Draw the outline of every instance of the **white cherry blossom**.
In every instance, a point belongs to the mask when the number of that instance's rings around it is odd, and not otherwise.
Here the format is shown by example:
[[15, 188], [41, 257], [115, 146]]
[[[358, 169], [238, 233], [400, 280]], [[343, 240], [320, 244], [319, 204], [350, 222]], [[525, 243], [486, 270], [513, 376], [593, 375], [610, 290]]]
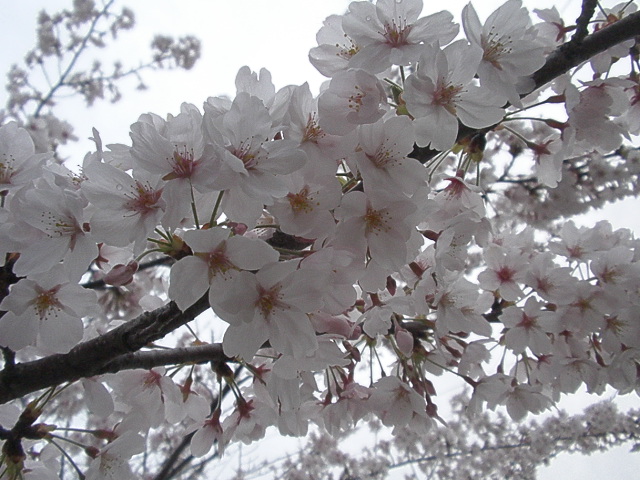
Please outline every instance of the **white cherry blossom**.
[[384, 71], [393, 65], [408, 65], [415, 62], [422, 45], [439, 42], [442, 46], [448, 43], [458, 34], [458, 26], [452, 22], [453, 16], [448, 12], [442, 11], [419, 19], [423, 4], [422, 0], [377, 0], [375, 7], [372, 3], [360, 1], [351, 3], [348, 11], [343, 18], [342, 25], [347, 36], [354, 39], [359, 48], [349, 60], [349, 67], [354, 68], [362, 68], [372, 73], [376, 74]]
[[242, 270], [256, 270], [270, 263], [278, 260], [279, 254], [271, 247], [263, 241], [239, 236], [231, 236], [228, 229], [216, 228], [204, 230], [193, 230], [185, 232], [184, 239], [194, 254], [184, 257], [172, 266], [169, 293], [169, 297], [175, 301], [180, 309], [184, 310], [193, 304], [210, 289], [209, 297], [211, 305], [216, 304], [227, 289], [236, 273]]
[[462, 21], [465, 33], [471, 44], [480, 47], [484, 53], [477, 72], [482, 85], [516, 106], [521, 106], [520, 95], [531, 91], [533, 86], [526, 76], [532, 74], [544, 64], [543, 46], [537, 39], [537, 35], [527, 11], [522, 5], [522, 0], [508, 0], [488, 17], [483, 26], [472, 4], [465, 6], [462, 13]]
[[76, 284], [70, 283], [65, 274], [59, 269], [31, 276], [16, 283], [0, 305], [0, 309], [7, 312], [0, 319], [0, 345], [16, 350], [32, 345], [54, 352], [67, 352], [83, 338], [82, 317], [96, 313], [96, 292], [84, 289]]
[[385, 114], [383, 107], [387, 102], [387, 98], [381, 83], [375, 76], [361, 69], [349, 69], [337, 73], [332, 79], [327, 90], [322, 93], [318, 100], [319, 126], [329, 134], [346, 135], [355, 129], [358, 125], [375, 123]]
[[458, 121], [472, 128], [483, 128], [499, 122], [504, 117], [504, 110], [500, 108], [502, 101], [485, 86], [479, 86], [472, 82], [482, 60], [483, 51], [476, 45], [470, 45], [464, 40], [458, 40], [442, 50], [436, 45], [427, 46], [422, 51], [416, 73], [408, 77], [404, 96], [409, 112], [416, 118], [414, 125], [418, 145], [431, 147], [443, 151], [452, 148], [457, 139]]

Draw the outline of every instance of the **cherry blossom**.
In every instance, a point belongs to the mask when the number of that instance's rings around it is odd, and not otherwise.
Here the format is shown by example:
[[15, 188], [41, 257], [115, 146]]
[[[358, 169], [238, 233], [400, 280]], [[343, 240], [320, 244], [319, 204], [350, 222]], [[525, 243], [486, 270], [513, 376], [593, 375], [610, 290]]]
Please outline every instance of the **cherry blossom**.
[[409, 258], [416, 255], [409, 248], [409, 239], [416, 234], [409, 226], [408, 222], [416, 211], [416, 205], [407, 200], [398, 200], [390, 204], [376, 198], [368, 198], [364, 192], [352, 192], [342, 198], [343, 200], [335, 215], [339, 221], [336, 234], [336, 245], [349, 244], [353, 247], [355, 238], [360, 243], [355, 245], [363, 254], [368, 253], [380, 266], [390, 268], [399, 268], [408, 262]]
[[146, 245], [146, 239], [160, 222], [166, 208], [166, 202], [162, 199], [163, 183], [158, 176], [148, 176], [141, 172], [135, 179], [122, 171], [105, 163], [92, 162], [84, 168], [84, 173], [89, 179], [82, 184], [82, 193], [98, 208], [89, 221], [95, 240], [106, 242], [110, 245], [123, 247], [133, 243], [135, 252], [140, 254]]
[[362, 177], [365, 188], [373, 189], [382, 188], [391, 188], [392, 192], [404, 193], [409, 196], [413, 194], [420, 188], [426, 186], [425, 169], [415, 160], [407, 157], [412, 150], [415, 140], [412, 122], [405, 116], [391, 118], [387, 121], [381, 120], [371, 125], [364, 125], [358, 128], [358, 142], [355, 153], [348, 157], [347, 162], [352, 159], [355, 166], [352, 170], [359, 172]]
[[335, 15], [331, 15], [324, 20], [323, 26], [318, 32], [316, 36], [318, 46], [311, 49], [309, 53], [309, 60], [320, 73], [328, 77], [332, 77], [341, 70], [346, 70], [349, 66], [349, 60], [362, 48], [343, 31], [343, 16]]
[[23, 238], [24, 246], [14, 268], [15, 274], [22, 275], [44, 273], [58, 265], [61, 260], [72, 278], [79, 279], [97, 255], [96, 243], [89, 230], [85, 211], [86, 201], [72, 191], [59, 189], [44, 179], [40, 179], [36, 186], [28, 186], [20, 190], [13, 196], [11, 208], [16, 222], [10, 228], [12, 234]]
[[279, 254], [265, 243], [257, 240], [238, 236], [230, 236], [230, 230], [219, 228], [214, 228], [206, 230], [193, 230], [185, 232], [184, 240], [192, 250], [193, 255], [187, 256], [178, 261], [172, 268], [169, 295], [183, 311], [188, 308], [210, 289], [210, 301], [211, 305], [218, 303], [220, 296], [224, 294], [236, 273], [242, 270], [256, 270], [270, 263], [278, 260]]
[[211, 148], [205, 146], [202, 128], [202, 115], [194, 105], [183, 104], [179, 115], [166, 120], [150, 114], [143, 115], [131, 127], [132, 146], [131, 153], [136, 162], [136, 167], [162, 177], [167, 183], [162, 188], [161, 198], [165, 201], [166, 207], [162, 222], [164, 226], [174, 228], [188, 215], [192, 189], [202, 192], [211, 187], [216, 178], [219, 168]]
[[352, 2], [342, 21], [342, 26], [347, 36], [354, 39], [359, 48], [349, 60], [349, 68], [363, 68], [374, 74], [382, 72], [392, 65], [410, 65], [419, 55], [421, 45], [439, 42], [443, 45], [451, 41], [457, 34], [458, 26], [452, 23], [452, 15], [448, 12], [441, 12], [418, 19], [423, 7], [423, 0], [406, 0], [399, 2], [395, 0], [379, 0], [376, 5], [366, 2]]
[[500, 105], [500, 99], [484, 86], [480, 87], [472, 83], [482, 58], [482, 50], [476, 45], [469, 45], [462, 39], [449, 45], [443, 50], [433, 45], [423, 49], [416, 73], [408, 77], [404, 98], [410, 113], [416, 118], [415, 125], [417, 143], [421, 146], [431, 145], [434, 149], [445, 150], [452, 147], [456, 141], [458, 130], [458, 120], [469, 127], [480, 128], [497, 123], [503, 118], [504, 112]]
[[508, 0], [505, 4], [494, 11], [482, 25], [472, 3], [463, 8], [462, 21], [465, 33], [469, 41], [483, 50], [483, 56], [477, 71], [481, 84], [507, 100], [512, 104], [518, 106], [522, 105], [519, 96], [530, 91], [532, 86], [524, 77], [534, 72], [544, 64], [543, 48], [537, 37], [529, 16], [522, 4], [521, 0]]
[[124, 433], [99, 451], [87, 470], [86, 478], [91, 480], [106, 479], [114, 480], [119, 479], [123, 480], [136, 478], [129, 465], [128, 461], [132, 456], [143, 452], [145, 445], [144, 439], [140, 436], [133, 432], [129, 431]]
[[354, 130], [358, 125], [375, 123], [386, 113], [381, 107], [387, 103], [386, 94], [380, 82], [376, 77], [361, 69], [349, 69], [337, 73], [331, 80], [329, 88], [322, 93], [318, 100], [318, 112], [320, 116], [319, 125], [323, 130], [330, 134], [344, 135]]
[[81, 318], [96, 312], [96, 294], [69, 281], [61, 268], [23, 279], [14, 285], [9, 293], [0, 304], [0, 308], [6, 312], [0, 319], [0, 345], [18, 350], [28, 345], [36, 345], [52, 352], [67, 352], [83, 338], [83, 326]]
[[314, 279], [307, 278], [302, 271], [297, 270], [297, 261], [267, 264], [255, 274], [244, 271], [236, 275], [226, 296], [212, 306], [215, 312], [224, 320], [230, 323], [223, 342], [227, 355], [235, 355], [250, 359], [267, 340], [279, 351], [297, 357], [303, 357], [317, 350], [317, 340], [311, 324], [306, 314], [320, 308], [323, 276], [318, 274]]
[[36, 154], [33, 142], [27, 132], [19, 127], [14, 121], [0, 127], [0, 193], [5, 197], [9, 192], [14, 191], [40, 176], [41, 168], [42, 164], [51, 156], [47, 153]]

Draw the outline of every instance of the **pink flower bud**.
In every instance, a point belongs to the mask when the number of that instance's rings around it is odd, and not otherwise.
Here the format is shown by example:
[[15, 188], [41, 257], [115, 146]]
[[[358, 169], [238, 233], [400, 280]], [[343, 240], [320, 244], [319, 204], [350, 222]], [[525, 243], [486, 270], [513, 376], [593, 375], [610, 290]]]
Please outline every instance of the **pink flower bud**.
[[395, 338], [399, 349], [405, 357], [410, 357], [413, 351], [414, 340], [413, 339], [413, 335], [405, 329], [401, 328], [397, 328], [395, 334]]
[[105, 283], [110, 285], [117, 286], [123, 286], [131, 283], [133, 279], [133, 275], [137, 272], [138, 268], [138, 262], [132, 261], [125, 265], [121, 264], [115, 265], [107, 274], [104, 278]]

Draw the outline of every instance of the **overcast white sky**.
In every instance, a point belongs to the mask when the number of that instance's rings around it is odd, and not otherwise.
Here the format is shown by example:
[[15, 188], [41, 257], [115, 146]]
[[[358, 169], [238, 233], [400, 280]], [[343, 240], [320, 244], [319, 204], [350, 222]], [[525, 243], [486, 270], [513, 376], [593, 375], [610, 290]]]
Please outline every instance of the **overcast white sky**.
[[[317, 92], [324, 78], [308, 63], [307, 56], [309, 49], [316, 45], [315, 36], [327, 15], [343, 13], [350, 2], [345, 0], [129, 0], [118, 5], [128, 4], [137, 13], [137, 27], [131, 32], [126, 32], [105, 58], [122, 58], [126, 67], [146, 58], [147, 47], [155, 33], [163, 33], [178, 36], [192, 33], [203, 41], [202, 58], [192, 71], [148, 72], [144, 77], [149, 89], [144, 92], [123, 88], [124, 100], [114, 105], [99, 102], [89, 110], [79, 101], [73, 99], [61, 103], [56, 113], [73, 124], [82, 142], [64, 151], [79, 162], [92, 145], [86, 138], [90, 136], [92, 126], [99, 130], [105, 143], [129, 143], [129, 127], [141, 113], [152, 112], [164, 116], [168, 113], [177, 113], [182, 102], [193, 103], [200, 107], [207, 97], [235, 93], [234, 80], [239, 67], [246, 65], [257, 72], [262, 66], [271, 71], [276, 88], [308, 81], [313, 91]], [[12, 63], [20, 62], [26, 50], [32, 47], [35, 38], [35, 20], [37, 12], [45, 7], [50, 13], [71, 4], [71, 0], [24, 0], [20, 1], [0, 0], [2, 8], [0, 35], [0, 71], [6, 71]], [[623, 447], [618, 453], [588, 458], [567, 456], [555, 461], [538, 476], [542, 480], [562, 479], [600, 480], [610, 478], [636, 478], [640, 468], [640, 456], [626, 453], [628, 449]], [[636, 207], [627, 202], [622, 208], [624, 215], [612, 218], [611, 211], [621, 212], [620, 204], [596, 217], [607, 218], [617, 227], [629, 226], [640, 232], [640, 222]], [[580, 0], [524, 0], [530, 8], [547, 8], [555, 5], [570, 23], [579, 14]], [[460, 13], [467, 0], [449, 0], [445, 3], [426, 0], [423, 14], [433, 13], [445, 5], [459, 22]], [[493, 0], [477, 0], [474, 4], [482, 20], [500, 3]], [[627, 406], [638, 405], [637, 397], [628, 397], [622, 401]], [[565, 408], [577, 407], [582, 402], [568, 401]], [[6, 96], [4, 89], [0, 92], [0, 105], [5, 104]], [[614, 6], [616, 1], [604, 0], [604, 6]], [[592, 215], [585, 223], [594, 223]]]

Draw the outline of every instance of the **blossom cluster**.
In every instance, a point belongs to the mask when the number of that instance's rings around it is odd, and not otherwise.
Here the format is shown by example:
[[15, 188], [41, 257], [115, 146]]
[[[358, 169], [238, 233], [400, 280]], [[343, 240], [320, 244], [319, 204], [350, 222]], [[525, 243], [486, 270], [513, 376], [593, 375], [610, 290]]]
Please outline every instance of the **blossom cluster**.
[[[201, 108], [184, 103], [176, 115], [143, 114], [131, 127], [131, 145], [105, 145], [94, 130], [95, 151], [86, 156], [78, 175], [55, 162], [51, 153], [38, 153], [28, 132], [11, 121], [0, 128], [0, 250], [15, 278], [0, 305], [0, 341], [8, 369], [16, 353], [21, 361], [70, 351], [79, 342], [97, 338], [131, 318], [167, 304], [187, 314], [205, 299], [213, 314], [194, 321], [189, 333], [180, 331], [162, 340], [187, 352], [177, 369], [136, 369], [86, 378], [80, 383], [89, 409], [110, 432], [107, 444], [93, 450], [87, 478], [129, 478], [128, 457], [141, 451], [148, 431], [170, 423], [192, 433], [191, 454], [200, 457], [233, 441], [252, 442], [273, 425], [284, 435], [305, 435], [312, 420], [334, 434], [346, 430], [367, 416], [376, 415], [385, 426], [427, 431], [440, 419], [433, 378], [449, 371], [473, 387], [470, 412], [504, 405], [514, 420], [548, 409], [562, 394], [575, 392], [583, 383], [595, 394], [610, 386], [625, 394], [637, 390], [640, 355], [640, 244], [628, 230], [613, 231], [607, 222], [585, 229], [567, 221], [549, 240], [540, 241], [532, 227], [509, 223], [485, 208], [486, 191], [500, 189], [496, 170], [479, 172], [484, 163], [501, 162], [501, 153], [488, 154], [505, 130], [525, 150], [537, 181], [551, 192], [564, 182], [565, 159], [608, 154], [621, 148], [624, 139], [639, 133], [637, 75], [615, 75], [611, 69], [620, 53], [604, 51], [593, 65], [593, 78], [576, 85], [567, 74], [541, 90], [532, 78], [562, 39], [561, 21], [555, 9], [536, 12], [543, 22], [535, 24], [519, 0], [509, 0], [482, 23], [471, 3], [462, 12], [462, 32], [447, 11], [421, 18], [422, 0], [353, 1], [344, 15], [329, 17], [317, 36], [319, 45], [310, 51], [310, 61], [330, 80], [316, 97], [306, 84], [276, 89], [267, 70], [237, 72], [235, 98], [210, 97]], [[526, 136], [509, 124], [523, 111], [545, 103], [550, 92], [565, 108], [562, 121], [539, 120], [544, 126]], [[210, 359], [218, 381], [227, 383], [235, 402], [224, 401], [204, 372], [187, 355], [206, 342], [221, 341], [223, 355]], [[254, 381], [241, 387], [229, 365], [238, 364]], [[634, 3], [612, 9], [605, 22], [633, 13]], [[23, 468], [25, 455], [3, 458], [10, 468]], [[497, 366], [493, 351], [502, 353]]]

